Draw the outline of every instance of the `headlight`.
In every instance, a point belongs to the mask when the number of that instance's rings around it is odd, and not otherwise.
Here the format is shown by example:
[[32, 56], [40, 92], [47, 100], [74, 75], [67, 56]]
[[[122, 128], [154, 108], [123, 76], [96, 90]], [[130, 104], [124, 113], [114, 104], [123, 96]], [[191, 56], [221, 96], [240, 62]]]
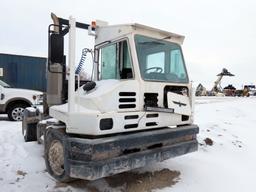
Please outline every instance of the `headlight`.
[[183, 96], [189, 96], [188, 91], [188, 89], [186, 88], [182, 88], [181, 92]]
[[33, 95], [33, 100], [36, 102], [34, 103], [38, 105], [43, 104], [43, 94], [39, 95]]
[[39, 95], [38, 96], [38, 102], [39, 104], [43, 104], [43, 94]]

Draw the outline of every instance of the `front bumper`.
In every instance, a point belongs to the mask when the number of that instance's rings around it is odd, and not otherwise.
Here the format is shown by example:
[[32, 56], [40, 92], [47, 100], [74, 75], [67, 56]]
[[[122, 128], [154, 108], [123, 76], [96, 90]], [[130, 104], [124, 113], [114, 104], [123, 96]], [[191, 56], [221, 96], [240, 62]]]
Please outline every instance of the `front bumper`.
[[86, 139], [68, 136], [65, 140], [65, 168], [71, 177], [89, 180], [93, 180], [127, 171], [144, 166], [151, 163], [160, 162], [167, 159], [189, 153], [197, 150], [198, 146], [198, 143], [196, 139], [196, 135], [199, 131], [198, 125], [188, 125], [173, 129], [169, 128], [139, 132], [94, 139]]

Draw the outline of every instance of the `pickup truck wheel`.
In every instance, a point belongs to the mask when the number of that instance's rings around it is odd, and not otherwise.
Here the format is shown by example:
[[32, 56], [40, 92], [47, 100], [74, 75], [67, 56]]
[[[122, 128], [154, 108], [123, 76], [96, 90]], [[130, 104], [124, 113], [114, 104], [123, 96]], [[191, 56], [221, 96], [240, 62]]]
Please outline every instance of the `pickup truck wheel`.
[[44, 136], [45, 156], [45, 161], [47, 170], [49, 174], [57, 180], [61, 182], [69, 182], [74, 180], [74, 179], [70, 177], [67, 171], [67, 167], [65, 164], [65, 149], [63, 139], [65, 134], [58, 130], [54, 129], [48, 128]]
[[27, 106], [27, 105], [19, 103], [15, 104], [9, 107], [7, 111], [8, 117], [11, 121], [22, 121], [23, 117], [24, 110]]

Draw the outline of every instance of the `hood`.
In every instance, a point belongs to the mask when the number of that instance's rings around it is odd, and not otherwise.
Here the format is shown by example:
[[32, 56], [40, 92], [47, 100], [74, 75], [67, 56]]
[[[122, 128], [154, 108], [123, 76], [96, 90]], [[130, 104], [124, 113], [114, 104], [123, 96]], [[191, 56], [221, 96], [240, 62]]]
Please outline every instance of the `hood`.
[[25, 94], [37, 95], [41, 95], [44, 93], [39, 91], [26, 89], [16, 88], [5, 88], [5, 92], [16, 92], [17, 94], [20, 93], [22, 94], [20, 95]]

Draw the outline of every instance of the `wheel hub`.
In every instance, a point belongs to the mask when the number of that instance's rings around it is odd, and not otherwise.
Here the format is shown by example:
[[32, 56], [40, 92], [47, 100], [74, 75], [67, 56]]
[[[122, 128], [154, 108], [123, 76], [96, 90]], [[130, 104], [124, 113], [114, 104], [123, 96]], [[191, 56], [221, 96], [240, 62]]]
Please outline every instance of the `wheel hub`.
[[51, 168], [55, 175], [62, 175], [64, 172], [64, 151], [63, 146], [61, 142], [57, 140], [54, 140], [51, 144], [49, 149], [48, 156], [49, 164]]
[[15, 121], [22, 121], [24, 110], [24, 108], [20, 107], [16, 107], [18, 108], [14, 108], [12, 112], [12, 116]]

